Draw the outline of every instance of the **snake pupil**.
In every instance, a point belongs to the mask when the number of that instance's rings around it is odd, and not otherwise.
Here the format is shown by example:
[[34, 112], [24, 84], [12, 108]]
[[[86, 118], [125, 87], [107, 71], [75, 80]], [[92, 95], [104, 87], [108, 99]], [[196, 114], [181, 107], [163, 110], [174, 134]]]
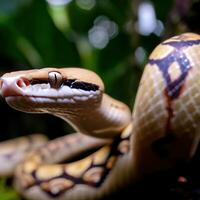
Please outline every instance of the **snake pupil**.
[[57, 89], [61, 86], [63, 82], [63, 78], [61, 73], [56, 71], [52, 71], [48, 73], [48, 80], [51, 87]]

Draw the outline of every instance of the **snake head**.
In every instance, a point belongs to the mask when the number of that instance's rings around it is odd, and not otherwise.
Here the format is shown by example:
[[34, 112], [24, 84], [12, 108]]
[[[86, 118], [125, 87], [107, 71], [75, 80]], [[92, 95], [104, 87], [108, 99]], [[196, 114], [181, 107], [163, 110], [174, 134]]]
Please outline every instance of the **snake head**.
[[0, 83], [1, 94], [6, 100], [8, 104], [16, 109], [28, 112], [42, 112], [47, 111], [51, 108], [62, 108], [68, 106], [70, 107], [77, 106], [75, 107], [97, 104], [100, 102], [104, 88], [103, 82], [101, 80], [94, 72], [85, 69], [79, 68], [42, 68], [44, 69], [39, 69], [20, 71], [13, 72], [4, 74], [1, 78]]

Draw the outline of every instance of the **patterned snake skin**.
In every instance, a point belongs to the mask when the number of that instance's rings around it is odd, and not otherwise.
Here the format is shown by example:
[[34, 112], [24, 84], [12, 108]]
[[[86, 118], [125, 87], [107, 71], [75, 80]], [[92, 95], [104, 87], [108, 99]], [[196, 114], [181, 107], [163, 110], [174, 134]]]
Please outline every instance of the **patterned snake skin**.
[[[53, 140], [30, 152], [24, 159], [20, 158], [18, 162], [14, 164], [16, 168], [14, 175], [14, 184], [16, 188], [26, 199], [35, 200], [41, 199], [46, 200], [91, 200], [102, 199], [131, 183], [134, 183], [150, 173], [171, 168], [192, 158], [199, 142], [200, 100], [200, 36], [193, 33], [185, 33], [164, 41], [156, 47], [150, 56], [141, 79], [131, 118], [129, 107], [113, 99], [104, 93], [103, 85], [99, 77], [92, 72], [85, 70], [71, 68], [67, 69], [46, 68], [39, 70], [22, 71], [5, 74], [1, 79], [1, 92], [10, 106], [24, 112], [45, 112], [61, 118], [70, 123], [79, 133], [72, 134]], [[4, 145], [0, 145], [0, 159], [5, 152], [6, 141]], [[66, 90], [63, 97], [62, 88], [67, 88], [71, 95], [66, 97]], [[11, 158], [6, 156], [7, 162], [12, 162]], [[89, 154], [82, 154], [92, 150]]]

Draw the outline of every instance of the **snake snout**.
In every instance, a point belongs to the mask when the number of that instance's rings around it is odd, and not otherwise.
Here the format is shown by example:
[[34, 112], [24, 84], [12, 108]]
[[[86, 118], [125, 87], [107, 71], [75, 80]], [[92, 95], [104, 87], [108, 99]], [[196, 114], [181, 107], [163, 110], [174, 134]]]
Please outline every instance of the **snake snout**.
[[17, 96], [22, 95], [22, 93], [21, 89], [26, 86], [30, 85], [30, 83], [28, 79], [24, 78], [20, 78], [16, 79], [6, 78], [2, 77], [0, 81], [0, 85], [1, 95], [4, 97], [13, 96]]
[[22, 88], [30, 85], [30, 81], [26, 78], [21, 78], [17, 80], [16, 83], [18, 87]]

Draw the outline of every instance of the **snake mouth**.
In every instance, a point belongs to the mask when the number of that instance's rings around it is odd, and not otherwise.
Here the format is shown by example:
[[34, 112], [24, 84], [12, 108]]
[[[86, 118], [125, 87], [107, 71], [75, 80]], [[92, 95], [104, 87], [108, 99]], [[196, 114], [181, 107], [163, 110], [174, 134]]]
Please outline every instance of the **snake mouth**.
[[[15, 109], [22, 111], [33, 113], [34, 112], [38, 113], [43, 112], [48, 112], [48, 110], [53, 109], [61, 110], [65, 108], [82, 107], [86, 107], [92, 104], [98, 105], [102, 97], [102, 92], [96, 85], [81, 82], [68, 80], [64, 82], [58, 87], [52, 87], [52, 84], [45, 80], [41, 81], [35, 80], [30, 81], [24, 78], [21, 78], [15, 81], [10, 81], [6, 79], [1, 81], [1, 94], [5, 99], [8, 104]], [[71, 84], [74, 82], [74, 85]]]
[[42, 100], [48, 99], [59, 101], [67, 101], [73, 103], [77, 101], [85, 101], [94, 99], [98, 99], [101, 95], [102, 92], [96, 84], [90, 83], [85, 82], [74, 79], [70, 79], [66, 80], [58, 81], [58, 78], [56, 77], [55, 76], [53, 80], [36, 80], [38, 79], [29, 80], [23, 77], [16, 80], [2, 79], [1, 80], [1, 92], [2, 96], [6, 98], [11, 97], [17, 97], [34, 99], [35, 102], [37, 100], [35, 99]]

